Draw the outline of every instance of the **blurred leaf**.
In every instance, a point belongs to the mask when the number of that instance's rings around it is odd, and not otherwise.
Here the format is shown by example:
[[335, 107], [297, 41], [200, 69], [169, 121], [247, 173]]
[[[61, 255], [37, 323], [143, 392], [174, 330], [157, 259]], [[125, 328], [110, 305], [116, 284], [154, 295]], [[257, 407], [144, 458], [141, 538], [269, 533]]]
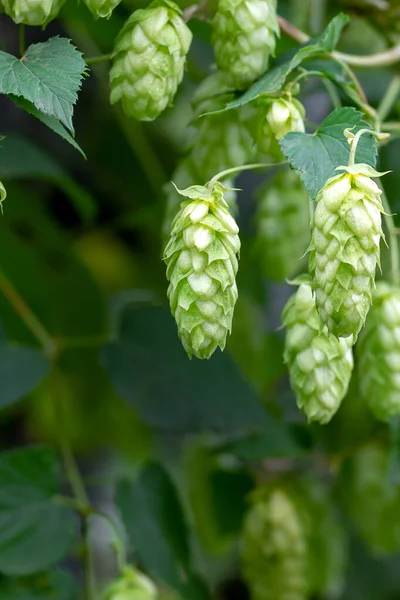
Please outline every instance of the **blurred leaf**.
[[179, 341], [173, 319], [165, 310], [153, 307], [137, 307], [130, 305], [122, 311], [120, 323], [120, 339], [103, 349], [103, 363], [111, 381], [120, 395], [137, 411], [140, 418], [152, 426], [173, 431], [196, 431], [204, 429], [215, 429], [229, 432], [260, 428], [267, 421], [267, 416], [257, 397], [240, 375], [228, 354], [216, 353], [210, 361], [189, 360]]
[[75, 581], [69, 573], [61, 571], [40, 574], [30, 577], [15, 579], [6, 579], [0, 582], [0, 600], [76, 600], [78, 596], [78, 592]]
[[304, 455], [304, 449], [297, 443], [296, 439], [291, 433], [289, 426], [277, 421], [276, 423], [272, 422], [264, 432], [251, 435], [231, 442], [220, 447], [219, 451], [225, 453], [232, 454], [242, 461], [257, 461], [270, 458], [287, 457], [296, 457]]
[[390, 433], [390, 448], [389, 461], [388, 474], [389, 480], [393, 485], [398, 486], [400, 483], [400, 415], [391, 419], [389, 423]]
[[[299, 174], [313, 200], [327, 180], [337, 174], [336, 167], [348, 164], [350, 149], [348, 142], [343, 133], [345, 129], [355, 126], [352, 132], [356, 133], [360, 128], [371, 128], [363, 119], [362, 113], [350, 107], [336, 109], [323, 121], [314, 134], [309, 134], [297, 132], [292, 132], [286, 135], [280, 142], [281, 148], [291, 165]], [[375, 140], [371, 135], [364, 135], [357, 146], [356, 162], [375, 166], [377, 153]]]
[[46, 568], [56, 563], [66, 556], [78, 533], [78, 517], [71, 509], [59, 503], [55, 497], [61, 484], [61, 468], [54, 451], [44, 447], [32, 447], [0, 453], [0, 571], [9, 575], [20, 575], [29, 574]]

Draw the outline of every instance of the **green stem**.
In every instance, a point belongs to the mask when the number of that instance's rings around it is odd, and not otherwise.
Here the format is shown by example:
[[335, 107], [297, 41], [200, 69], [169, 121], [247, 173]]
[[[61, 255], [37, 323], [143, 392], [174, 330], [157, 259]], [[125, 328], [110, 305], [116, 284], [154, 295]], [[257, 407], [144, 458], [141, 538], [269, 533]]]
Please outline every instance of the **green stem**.
[[367, 134], [372, 135], [378, 139], [384, 139], [384, 137], [388, 137], [388, 134], [382, 134], [379, 132], [369, 129], [360, 129], [355, 135], [351, 142], [351, 147], [349, 159], [348, 166], [354, 166], [357, 147], [359, 141], [362, 135]]
[[26, 46], [25, 37], [25, 26], [24, 24], [20, 24], [19, 29], [19, 48], [20, 56], [23, 57], [25, 53]]
[[225, 170], [217, 174], [209, 181], [208, 187], [211, 191], [214, 185], [218, 180], [231, 174], [235, 174], [245, 170], [250, 170], [262, 168], [267, 168], [279, 166], [289, 163], [285, 159], [285, 161], [270, 163], [257, 163], [234, 167]]
[[386, 92], [381, 101], [377, 110], [377, 113], [381, 121], [384, 121], [390, 112], [398, 97], [400, 92], [400, 75], [395, 75], [392, 79], [388, 87]]
[[100, 55], [97, 56], [89, 57], [85, 60], [87, 65], [97, 64], [99, 63], [111, 61], [113, 57], [112, 53], [108, 54]]

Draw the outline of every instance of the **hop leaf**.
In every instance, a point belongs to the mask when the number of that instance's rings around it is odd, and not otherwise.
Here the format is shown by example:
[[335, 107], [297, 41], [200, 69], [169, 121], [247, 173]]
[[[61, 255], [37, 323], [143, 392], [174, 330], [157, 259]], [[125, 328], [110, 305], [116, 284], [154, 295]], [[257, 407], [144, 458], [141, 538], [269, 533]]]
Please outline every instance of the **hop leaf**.
[[156, 600], [158, 595], [156, 587], [148, 577], [132, 568], [128, 567], [121, 578], [109, 586], [105, 593], [104, 600]]
[[257, 134], [257, 143], [259, 151], [263, 154], [281, 157], [281, 151], [277, 142], [287, 135], [290, 132], [305, 132], [304, 120], [305, 116], [305, 110], [301, 102], [294, 98], [289, 99], [283, 98], [278, 99], [268, 102], [266, 113], [264, 106], [261, 110], [262, 112], [260, 120], [259, 130]]
[[220, 183], [216, 183], [212, 191], [202, 186], [193, 186], [180, 192], [184, 196], [191, 199], [182, 203], [181, 208], [172, 225], [171, 237], [165, 249], [164, 258], [167, 265], [167, 277], [170, 282], [168, 293], [172, 313], [177, 323], [179, 336], [189, 357], [193, 355], [200, 359], [209, 358], [219, 345], [222, 351], [225, 347], [227, 335], [231, 328], [234, 308], [238, 295], [235, 277], [238, 269], [238, 261], [236, 256], [240, 248], [240, 242], [236, 223], [229, 213], [227, 204], [223, 195], [225, 189]]
[[57, 16], [65, 0], [3, 0], [4, 9], [6, 14], [11, 17], [16, 24], [24, 24], [32, 26], [44, 26], [46, 25]]
[[250, 588], [253, 600], [304, 600], [309, 597], [308, 590], [308, 561], [306, 533], [299, 513], [294, 502], [284, 490], [274, 489], [257, 498], [245, 517], [243, 532], [242, 549], [242, 568], [244, 576]]
[[272, 181], [268, 181], [260, 189], [257, 194], [258, 203], [257, 220], [257, 233], [255, 245], [255, 249], [260, 259], [263, 271], [268, 278], [274, 281], [282, 281], [298, 272], [301, 265], [300, 260], [306, 251], [310, 236], [308, 195], [298, 176], [291, 171], [285, 171], [277, 175]]
[[367, 318], [365, 327], [361, 333], [358, 347], [359, 367], [359, 387], [362, 396], [378, 419], [387, 420], [400, 412], [400, 289], [383, 282], [379, 282], [373, 297], [373, 304]]
[[244, 89], [267, 70], [270, 56], [274, 54], [276, 42], [276, 38], [279, 34], [276, 12], [276, 0], [219, 0], [218, 8], [213, 20], [213, 42], [217, 66], [231, 77], [232, 84], [239, 89]]
[[328, 326], [329, 331], [338, 337], [357, 336], [364, 323], [370, 307], [376, 267], [380, 262], [379, 242], [382, 236], [381, 215], [383, 211], [380, 198], [381, 190], [370, 177], [381, 175], [367, 165], [359, 164], [352, 167], [339, 167], [347, 172], [329, 179], [317, 196], [311, 243], [310, 270], [317, 308], [322, 322]]
[[321, 332], [321, 325], [309, 283], [302, 283], [295, 294], [290, 298], [283, 312], [282, 321], [287, 329], [284, 358], [288, 365], [291, 384], [297, 398], [298, 407], [304, 410], [309, 420], [314, 420], [324, 424], [329, 422], [338, 409], [347, 391], [353, 367], [352, 344], [352, 337], [338, 339], [333, 335], [328, 333], [325, 327]]
[[114, 62], [110, 72], [111, 95], [110, 100], [112, 104], [121, 101], [126, 114], [139, 120], [150, 121], [155, 119], [166, 107], [171, 105], [178, 87], [183, 77], [185, 60], [192, 40], [192, 34], [180, 16], [181, 12], [178, 6], [169, 0], [154, 0], [148, 8], [135, 11], [128, 20], [117, 38], [114, 53]]
[[109, 18], [116, 7], [120, 4], [121, 0], [84, 0], [85, 3], [95, 18], [95, 19], [100, 18]]

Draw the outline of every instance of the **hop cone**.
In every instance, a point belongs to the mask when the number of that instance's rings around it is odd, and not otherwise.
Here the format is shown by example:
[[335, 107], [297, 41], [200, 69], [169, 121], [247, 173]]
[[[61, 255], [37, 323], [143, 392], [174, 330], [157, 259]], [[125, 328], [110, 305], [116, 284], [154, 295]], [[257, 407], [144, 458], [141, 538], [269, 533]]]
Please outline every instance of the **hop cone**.
[[300, 260], [307, 250], [310, 234], [308, 195], [298, 176], [291, 171], [286, 171], [278, 174], [272, 181], [267, 181], [257, 193], [258, 207], [256, 224], [257, 230], [255, 249], [260, 259], [264, 274], [273, 281], [282, 281], [292, 276], [298, 272], [301, 265]]
[[232, 84], [239, 89], [244, 89], [267, 70], [269, 57], [274, 54], [276, 42], [279, 31], [276, 14], [276, 0], [219, 0], [218, 8], [213, 20], [213, 42], [217, 66], [231, 77]]
[[304, 600], [308, 597], [308, 563], [306, 534], [298, 511], [294, 503], [285, 491], [276, 489], [255, 501], [245, 517], [243, 532], [242, 559], [242, 570], [251, 592], [252, 600]]
[[122, 578], [113, 583], [105, 592], [104, 600], [156, 600], [158, 595], [157, 590], [152, 581], [146, 576], [132, 568], [127, 568]]
[[57, 16], [65, 0], [3, 0], [4, 9], [6, 14], [11, 17], [16, 24], [24, 24], [32, 26], [44, 26]]
[[359, 388], [362, 396], [378, 419], [386, 420], [400, 413], [400, 289], [383, 282], [379, 282], [373, 297], [373, 304], [367, 318], [365, 327], [361, 333], [358, 347], [359, 367]]
[[287, 329], [284, 358], [288, 365], [292, 388], [296, 394], [298, 407], [304, 410], [310, 422], [316, 420], [322, 424], [329, 422], [338, 409], [347, 391], [353, 367], [352, 344], [352, 337], [338, 339], [333, 335], [328, 333], [325, 328], [321, 331], [320, 319], [316, 310], [311, 288], [308, 283], [302, 283], [295, 294], [290, 298], [282, 314], [282, 322]]
[[357, 336], [364, 323], [370, 307], [376, 267], [380, 261], [379, 243], [382, 236], [381, 219], [382, 206], [380, 198], [381, 190], [370, 177], [381, 175], [367, 165], [359, 164], [352, 167], [339, 167], [346, 172], [329, 179], [318, 194], [311, 242], [310, 271], [312, 276], [317, 308], [322, 322], [328, 326], [329, 331], [338, 337]]
[[95, 18], [110, 18], [113, 11], [118, 5], [122, 0], [84, 0], [86, 5], [92, 13]]
[[305, 116], [305, 110], [302, 104], [296, 98], [287, 99], [281, 98], [271, 102], [267, 107], [266, 114], [263, 106], [259, 129], [257, 136], [257, 143], [259, 151], [263, 154], [275, 156], [281, 156], [281, 151], [277, 142], [290, 132], [305, 132], [304, 120]]
[[238, 267], [237, 254], [240, 248], [240, 242], [236, 223], [229, 213], [227, 204], [223, 196], [224, 188], [220, 183], [216, 183], [212, 191], [202, 186], [193, 186], [181, 192], [188, 200], [182, 203], [181, 208], [172, 225], [171, 237], [165, 249], [164, 258], [167, 265], [167, 277], [170, 282], [168, 293], [172, 313], [177, 323], [179, 336], [189, 357], [195, 356], [200, 359], [209, 358], [219, 345], [222, 351], [225, 347], [227, 335], [231, 328], [234, 308], [238, 294], [235, 278]]
[[114, 62], [110, 72], [111, 95], [110, 100], [112, 104], [121, 101], [126, 114], [139, 120], [150, 121], [155, 119], [166, 107], [171, 105], [179, 84], [183, 77], [185, 58], [191, 44], [192, 34], [180, 15], [181, 11], [177, 5], [169, 0], [155, 0], [146, 8], [135, 11], [125, 24], [116, 41], [114, 53]]

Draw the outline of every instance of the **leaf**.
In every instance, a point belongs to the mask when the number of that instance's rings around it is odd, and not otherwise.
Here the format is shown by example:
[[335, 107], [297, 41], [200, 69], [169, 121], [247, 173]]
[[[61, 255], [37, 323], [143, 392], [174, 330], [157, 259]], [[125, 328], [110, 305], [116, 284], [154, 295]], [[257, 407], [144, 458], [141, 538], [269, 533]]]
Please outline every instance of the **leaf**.
[[67, 572], [57, 570], [53, 572], [43, 573], [30, 577], [14, 579], [6, 579], [0, 582], [0, 600], [76, 600], [78, 597], [78, 592], [74, 578]]
[[167, 311], [156, 307], [130, 305], [121, 312], [119, 340], [105, 347], [102, 354], [103, 364], [116, 390], [135, 410], [143, 421], [155, 427], [180, 432], [214, 429], [227, 432], [261, 428], [268, 418], [256, 394], [242, 377], [227, 353], [216, 353], [211, 361], [189, 360], [179, 341], [173, 319]]
[[[362, 113], [351, 107], [337, 108], [323, 121], [314, 134], [310, 134], [295, 132], [288, 133], [280, 142], [281, 149], [293, 168], [298, 172], [313, 200], [327, 180], [337, 174], [336, 167], [347, 164], [349, 159], [350, 147], [344, 135], [344, 129], [356, 126], [351, 132], [356, 133], [360, 128], [371, 128], [362, 118]], [[363, 135], [357, 147], [356, 162], [375, 166], [377, 152], [375, 139], [369, 135]]]
[[304, 455], [304, 450], [299, 444], [293, 436], [289, 427], [282, 424], [278, 427], [269, 427], [264, 432], [251, 435], [237, 439], [222, 446], [219, 450], [225, 454], [232, 454], [241, 461], [255, 461], [264, 460], [269, 458], [296, 457]]
[[86, 69], [86, 64], [80, 53], [67, 38], [54, 37], [45, 42], [31, 45], [21, 59], [0, 50], [0, 93], [21, 96], [34, 105], [39, 111], [56, 119], [72, 132], [74, 131], [72, 120], [73, 109]]
[[42, 570], [56, 563], [66, 556], [71, 546], [77, 537], [79, 520], [76, 514], [69, 508], [57, 501], [56, 496], [61, 484], [61, 469], [55, 452], [51, 449], [43, 447], [29, 447], [0, 453], [0, 572], [10, 575], [25, 575]]
[[45, 114], [39, 111], [34, 105], [23, 98], [9, 95], [16, 105], [23, 109], [30, 114], [38, 119], [50, 129], [59, 135], [68, 142], [86, 158], [85, 154], [78, 144], [68, 131], [65, 128], [63, 124], [59, 122], [56, 118]]

